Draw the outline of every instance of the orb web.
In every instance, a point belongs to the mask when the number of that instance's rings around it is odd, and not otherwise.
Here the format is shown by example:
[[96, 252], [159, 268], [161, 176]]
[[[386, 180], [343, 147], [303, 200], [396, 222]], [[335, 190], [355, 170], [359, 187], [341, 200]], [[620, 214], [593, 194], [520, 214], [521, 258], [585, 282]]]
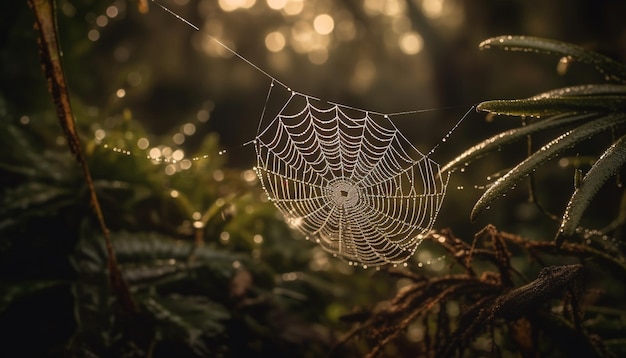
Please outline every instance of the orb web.
[[327, 251], [352, 263], [367, 266], [402, 263], [412, 256], [425, 235], [431, 230], [444, 198], [449, 176], [440, 174], [439, 165], [414, 147], [391, 122], [389, 116], [322, 101], [297, 92], [291, 92], [291, 96], [265, 128], [260, 126], [254, 142], [257, 156], [256, 173], [269, 199], [284, 216], [288, 224], [303, 233], [306, 237], [318, 243]]

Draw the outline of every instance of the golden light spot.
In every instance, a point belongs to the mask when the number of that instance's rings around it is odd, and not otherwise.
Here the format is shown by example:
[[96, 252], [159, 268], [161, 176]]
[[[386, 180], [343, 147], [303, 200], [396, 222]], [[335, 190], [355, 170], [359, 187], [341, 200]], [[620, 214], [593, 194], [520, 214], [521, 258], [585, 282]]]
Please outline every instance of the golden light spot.
[[224, 180], [224, 174], [222, 170], [215, 170], [213, 173], [213, 179], [218, 182]]
[[119, 13], [119, 11], [117, 7], [112, 5], [107, 8], [105, 12], [108, 17], [113, 18], [117, 17]]
[[386, 15], [391, 17], [396, 16], [405, 11], [405, 3], [398, 0], [388, 0], [384, 2], [383, 13]]
[[179, 161], [183, 159], [184, 157], [184, 151], [180, 149], [176, 149], [172, 154], [172, 159]]
[[196, 126], [192, 123], [187, 123], [183, 125], [182, 130], [185, 135], [190, 136], [196, 133]]
[[364, 9], [367, 13], [372, 14], [382, 13], [383, 9], [385, 3], [384, 1], [376, 0], [365, 0], [364, 3]]
[[173, 135], [172, 139], [175, 144], [179, 145], [183, 144], [185, 140], [185, 136], [181, 133], [177, 133]]
[[116, 91], [116, 95], [118, 98], [122, 98], [125, 97], [126, 93], [126, 91], [125, 90], [120, 88]]
[[138, 148], [143, 150], [147, 148], [148, 148], [149, 144], [149, 140], [146, 138], [140, 138], [137, 142], [137, 146]]
[[316, 16], [313, 23], [313, 26], [316, 32], [320, 34], [325, 35], [329, 34], [333, 31], [334, 27], [334, 20], [330, 15], [326, 14], [321, 14]]
[[205, 109], [202, 109], [198, 111], [196, 115], [197, 120], [202, 123], [207, 122], [210, 117], [210, 113], [209, 111]]
[[256, 2], [256, 0], [219, 0], [218, 3], [220, 7], [223, 11], [230, 12], [240, 9], [248, 9], [252, 7]]
[[191, 160], [187, 159], [183, 159], [179, 164], [181, 169], [186, 170], [190, 168], [191, 168], [191, 164], [192, 164]]
[[89, 31], [87, 35], [88, 39], [93, 42], [97, 41], [100, 37], [100, 34], [98, 30], [93, 29]]
[[162, 154], [160, 149], [156, 147], [150, 149], [149, 154], [150, 158], [154, 159], [158, 159], [160, 158]]
[[276, 31], [269, 33], [265, 38], [265, 45], [268, 50], [272, 52], [279, 52], [284, 49], [284, 48], [286, 44], [286, 40], [283, 34], [277, 31]]
[[97, 140], [101, 140], [105, 138], [106, 134], [105, 130], [99, 129], [95, 131], [95, 139]]
[[302, 0], [288, 0], [287, 4], [286, 4], [282, 10], [284, 14], [289, 16], [293, 16], [297, 15], [301, 13], [304, 7], [304, 1]]
[[441, 17], [443, 13], [444, 4], [444, 0], [422, 0], [422, 8], [424, 15], [428, 17], [433, 19]]
[[192, 214], [192, 218], [197, 221], [198, 220], [200, 220], [202, 216], [200, 212], [195, 212]]
[[179, 192], [176, 190], [171, 190], [170, 192], [170, 196], [173, 198], [178, 198], [179, 196]]
[[408, 55], [414, 55], [420, 52], [423, 48], [423, 38], [416, 32], [411, 31], [405, 33], [400, 37], [399, 42], [399, 46], [402, 52]]
[[165, 167], [165, 171], [164, 169], [166, 175], [172, 175], [176, 173], [176, 166], [173, 164], [169, 164]]
[[267, 4], [271, 9], [276, 10], [280, 10], [284, 8], [287, 3], [287, 0], [267, 0]]
[[259, 244], [263, 243], [263, 236], [259, 234], [255, 235], [254, 234], [253, 240], [255, 244]]
[[255, 172], [252, 170], [246, 170], [242, 172], [242, 177], [245, 181], [249, 183], [253, 183], [257, 180], [257, 176]]
[[100, 27], [105, 27], [108, 23], [109, 20], [108, 17], [104, 15], [101, 15], [96, 18], [96, 25], [98, 25]]
[[172, 154], [173, 151], [172, 148], [168, 147], [163, 147], [161, 150], [161, 154], [163, 157], [170, 158]]

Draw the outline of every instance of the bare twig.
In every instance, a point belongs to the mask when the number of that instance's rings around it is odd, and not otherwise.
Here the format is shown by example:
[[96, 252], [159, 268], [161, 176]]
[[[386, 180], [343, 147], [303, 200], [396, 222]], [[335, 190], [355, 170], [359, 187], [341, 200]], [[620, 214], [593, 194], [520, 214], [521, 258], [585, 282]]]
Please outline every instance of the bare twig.
[[108, 258], [108, 270], [110, 283], [114, 292], [120, 300], [124, 311], [131, 313], [136, 312], [137, 308], [119, 268], [109, 234], [99, 202], [89, 168], [84, 155], [79, 137], [75, 125], [69, 97], [69, 93], [62, 65], [60, 47], [58, 38], [54, 0], [28, 0], [29, 4], [35, 14], [35, 28], [38, 33], [39, 52], [43, 71], [47, 81], [49, 91], [55, 104], [59, 120], [68, 142], [70, 150], [75, 157], [82, 169], [90, 195], [90, 201], [106, 243], [106, 247]]

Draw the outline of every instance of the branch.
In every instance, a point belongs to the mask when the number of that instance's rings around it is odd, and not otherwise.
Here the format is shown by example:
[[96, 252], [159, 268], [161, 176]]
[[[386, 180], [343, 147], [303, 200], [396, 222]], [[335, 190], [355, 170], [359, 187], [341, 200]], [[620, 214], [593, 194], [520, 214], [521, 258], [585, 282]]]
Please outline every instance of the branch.
[[61, 60], [61, 54], [56, 24], [56, 11], [54, 0], [28, 0], [29, 5], [35, 13], [35, 29], [38, 33], [39, 52], [42, 69], [46, 78], [49, 91], [53, 100], [61, 126], [68, 141], [70, 150], [81, 167], [89, 190], [91, 204], [106, 242], [106, 248], [108, 256], [108, 269], [110, 282], [113, 291], [119, 299], [125, 312], [132, 313], [137, 312], [137, 308], [119, 268], [109, 234], [97, 196], [92, 178], [85, 157], [74, 121], [74, 118], [70, 103], [69, 95]]

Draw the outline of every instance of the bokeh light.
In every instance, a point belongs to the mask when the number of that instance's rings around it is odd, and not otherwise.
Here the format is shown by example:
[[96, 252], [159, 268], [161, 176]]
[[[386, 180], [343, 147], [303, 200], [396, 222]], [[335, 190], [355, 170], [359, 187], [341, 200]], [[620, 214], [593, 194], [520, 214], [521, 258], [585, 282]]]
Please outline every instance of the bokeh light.
[[326, 14], [321, 14], [316, 16], [313, 23], [313, 26], [316, 32], [320, 34], [325, 35], [329, 34], [333, 31], [334, 27], [334, 20], [330, 15]]
[[270, 8], [274, 10], [280, 10], [284, 8], [288, 1], [286, 0], [267, 0], [267, 4], [269, 7]]
[[270, 33], [265, 37], [265, 45], [268, 50], [272, 52], [279, 52], [283, 50], [286, 44], [286, 40], [284, 35], [278, 31], [274, 31]]
[[257, 0], [219, 0], [218, 3], [221, 9], [226, 12], [231, 12], [240, 9], [248, 9], [255, 5], [256, 1]]
[[399, 43], [400, 50], [404, 53], [408, 55], [414, 55], [420, 52], [423, 48], [423, 38], [418, 33], [414, 32], [406, 32], [400, 36]]

